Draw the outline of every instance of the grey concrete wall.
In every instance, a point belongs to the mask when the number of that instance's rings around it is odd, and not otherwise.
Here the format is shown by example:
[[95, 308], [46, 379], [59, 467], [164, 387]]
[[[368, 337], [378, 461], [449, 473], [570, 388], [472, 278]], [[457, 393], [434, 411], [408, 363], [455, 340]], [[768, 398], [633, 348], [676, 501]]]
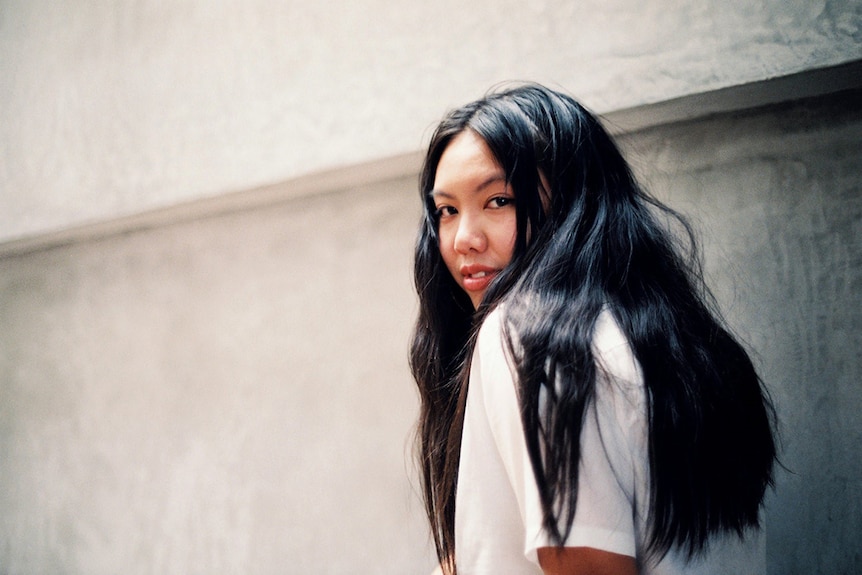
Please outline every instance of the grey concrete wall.
[[414, 178], [282, 203], [266, 209], [242, 212], [3, 259], [0, 265], [0, 574], [217, 574], [240, 573], [403, 574], [431, 572], [427, 532], [412, 483], [411, 438], [417, 400], [407, 367], [407, 343], [415, 309], [410, 264], [418, 207]]
[[[417, 151], [442, 112], [507, 79], [533, 79], [563, 86], [602, 113], [862, 58], [862, 4], [857, 0], [723, 2], [551, 1], [402, 2], [396, 9], [383, 0], [178, 2], [131, 0], [107, 3], [10, 0], [0, 3], [0, 243], [90, 223], [109, 224], [124, 216], [282, 181], [266, 201], [234, 202], [220, 217], [170, 211], [135, 231], [88, 240], [32, 252], [0, 251], [0, 573], [426, 573], [432, 561], [406, 455], [416, 404], [405, 360], [414, 304], [408, 273], [416, 210], [413, 178], [380, 177], [374, 186], [298, 184], [296, 176]], [[638, 169], [656, 192], [694, 217], [704, 233], [708, 270], [729, 318], [755, 350], [782, 417], [787, 467], [766, 513], [771, 574], [851, 574], [862, 561], [857, 542], [862, 534], [860, 382], [860, 113], [856, 99], [824, 98], [808, 105], [657, 127], [624, 138]], [[330, 192], [291, 199], [291, 187]]]
[[[419, 501], [411, 486], [407, 443], [417, 406], [406, 364], [407, 341], [415, 307], [410, 278], [410, 255], [418, 205], [413, 178], [281, 202], [273, 205], [0, 259], [0, 561], [0, 573], [417, 573], [427, 573], [431, 563]], [[730, 322], [750, 345], [780, 411], [786, 467], [766, 511], [769, 570], [772, 575], [848, 575], [857, 571], [862, 530], [862, 431], [859, 351], [862, 347], [862, 157], [862, 96], [855, 94], [659, 127], [622, 137], [633, 163], [654, 192], [690, 216], [702, 233], [708, 274]]]
[[0, 242], [285, 180], [320, 169], [387, 157], [420, 148], [425, 133], [447, 107], [465, 102], [504, 80], [531, 79], [565, 87], [597, 111], [606, 112], [862, 58], [862, 4], [857, 0], [708, 0], [692, 2], [681, 0], [460, 0], [392, 2], [388, 0], [275, 0], [183, 1], [121, 0], [110, 2], [3, 0], [0, 15]]
[[783, 440], [782, 461], [789, 471], [779, 473], [777, 488], [769, 500], [766, 522], [769, 573], [773, 575], [850, 575], [858, 572], [862, 563], [862, 398], [862, 154], [862, 92], [857, 91], [799, 104], [652, 129], [624, 138], [640, 171], [655, 193], [691, 217], [702, 233], [707, 271], [716, 294], [731, 324], [751, 348], [777, 406]]

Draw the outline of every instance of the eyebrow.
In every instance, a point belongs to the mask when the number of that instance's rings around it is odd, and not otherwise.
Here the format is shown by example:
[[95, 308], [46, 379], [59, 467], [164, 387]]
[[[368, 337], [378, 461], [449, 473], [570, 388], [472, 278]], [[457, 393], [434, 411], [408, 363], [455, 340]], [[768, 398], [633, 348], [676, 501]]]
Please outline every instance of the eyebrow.
[[[498, 174], [494, 174], [482, 182], [474, 191], [474, 193], [479, 193], [489, 186], [500, 181], [507, 181], [506, 175], [502, 173]], [[443, 190], [441, 190], [434, 188], [427, 195], [432, 198], [437, 197], [451, 198], [455, 196]]]

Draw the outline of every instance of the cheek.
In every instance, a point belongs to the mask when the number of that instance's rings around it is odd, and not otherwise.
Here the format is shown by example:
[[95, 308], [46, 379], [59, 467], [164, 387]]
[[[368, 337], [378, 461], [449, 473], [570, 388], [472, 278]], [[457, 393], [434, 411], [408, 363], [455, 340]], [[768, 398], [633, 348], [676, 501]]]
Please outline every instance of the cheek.
[[513, 214], [499, 229], [495, 239], [498, 253], [506, 258], [507, 262], [511, 260], [514, 250], [517, 234], [517, 227], [516, 218]]
[[439, 251], [444, 262], [450, 272], [455, 264], [454, 235], [448, 228], [447, 226], [441, 226], [438, 230], [438, 235]]

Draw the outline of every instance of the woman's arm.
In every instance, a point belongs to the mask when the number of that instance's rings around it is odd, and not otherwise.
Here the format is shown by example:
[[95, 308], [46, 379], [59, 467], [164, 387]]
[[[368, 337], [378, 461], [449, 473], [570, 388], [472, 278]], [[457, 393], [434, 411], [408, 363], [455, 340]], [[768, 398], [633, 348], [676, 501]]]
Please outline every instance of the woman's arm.
[[596, 549], [588, 547], [542, 547], [537, 550], [539, 563], [545, 575], [637, 575], [638, 571], [635, 558], [629, 556]]

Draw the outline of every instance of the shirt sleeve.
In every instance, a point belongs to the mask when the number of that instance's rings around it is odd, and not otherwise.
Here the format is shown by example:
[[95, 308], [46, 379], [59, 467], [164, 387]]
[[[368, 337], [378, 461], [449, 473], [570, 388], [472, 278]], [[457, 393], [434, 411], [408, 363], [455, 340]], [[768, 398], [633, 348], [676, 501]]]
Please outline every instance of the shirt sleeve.
[[[609, 312], [603, 312], [598, 319], [594, 335], [593, 347], [598, 369], [595, 398], [587, 410], [581, 436], [582, 457], [579, 467], [579, 489], [575, 517], [565, 547], [584, 546], [631, 556], [636, 556], [635, 515], [644, 477], [646, 424], [644, 393], [640, 370], [627, 342]], [[538, 565], [537, 548], [554, 545], [542, 524], [542, 509], [526, 446], [515, 382], [502, 331], [501, 312], [497, 310], [488, 316], [480, 331], [471, 372], [470, 390], [480, 392], [493, 438], [517, 501], [524, 528], [524, 553], [527, 559]]]

